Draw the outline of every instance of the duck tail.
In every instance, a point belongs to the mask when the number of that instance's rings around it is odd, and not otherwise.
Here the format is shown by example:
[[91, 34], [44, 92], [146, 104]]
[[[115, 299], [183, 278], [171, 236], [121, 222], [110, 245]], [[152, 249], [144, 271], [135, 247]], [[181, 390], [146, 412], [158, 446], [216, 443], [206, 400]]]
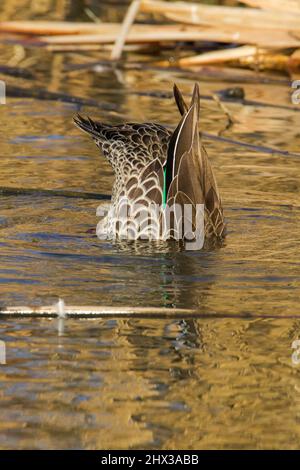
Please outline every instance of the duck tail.
[[101, 130], [102, 128], [101, 123], [93, 121], [92, 119], [88, 117], [86, 118], [82, 117], [79, 113], [73, 119], [74, 122], [76, 126], [93, 137], [93, 138], [98, 139], [101, 137]]
[[202, 188], [198, 181], [199, 171], [199, 162], [197, 158], [197, 146], [199, 138], [198, 126], [199, 106], [199, 88], [197, 83], [194, 88], [193, 96], [189, 108], [186, 104], [178, 87], [174, 85], [174, 93], [176, 102], [179, 109], [182, 114], [182, 117], [170, 140], [165, 168], [165, 179], [166, 183], [167, 199], [175, 197], [178, 192], [182, 192], [195, 203], [203, 204], [203, 197]]
[[200, 94], [198, 84], [195, 84], [190, 105], [187, 105], [180, 91], [176, 85], [174, 87], [174, 94], [175, 100], [182, 117], [170, 140], [166, 165], [166, 183], [168, 194], [168, 199], [185, 201], [190, 200], [194, 206], [197, 204], [204, 204], [205, 211], [207, 222], [206, 227], [211, 233], [209, 235], [223, 236], [225, 232], [225, 225], [221, 200], [215, 177], [205, 149], [201, 141], [201, 134], [199, 134], [200, 104]]

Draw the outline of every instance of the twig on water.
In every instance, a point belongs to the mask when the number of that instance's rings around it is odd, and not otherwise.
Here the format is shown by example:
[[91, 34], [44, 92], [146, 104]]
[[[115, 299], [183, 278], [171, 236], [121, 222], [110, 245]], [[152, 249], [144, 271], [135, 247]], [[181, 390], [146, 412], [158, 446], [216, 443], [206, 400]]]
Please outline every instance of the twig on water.
[[212, 94], [213, 101], [214, 100], [217, 104], [218, 106], [225, 115], [227, 117], [228, 123], [226, 127], [226, 131], [227, 130], [233, 126], [234, 124], [238, 122], [233, 116], [226, 106], [222, 103], [218, 95], [216, 94]]
[[[127, 318], [203, 318], [207, 319], [224, 318], [242, 318], [246, 319], [257, 318], [279, 318], [282, 316], [268, 313], [261, 315], [248, 311], [238, 314], [226, 314], [215, 312], [207, 314], [198, 309], [158, 307], [112, 306], [64, 306], [64, 312], [68, 317], [75, 318]], [[0, 307], [0, 316], [18, 318], [55, 318], [59, 317], [57, 309], [57, 304], [53, 305], [39, 307], [17, 306], [4, 306]], [[299, 318], [299, 315], [286, 315], [285, 313], [284, 318]]]

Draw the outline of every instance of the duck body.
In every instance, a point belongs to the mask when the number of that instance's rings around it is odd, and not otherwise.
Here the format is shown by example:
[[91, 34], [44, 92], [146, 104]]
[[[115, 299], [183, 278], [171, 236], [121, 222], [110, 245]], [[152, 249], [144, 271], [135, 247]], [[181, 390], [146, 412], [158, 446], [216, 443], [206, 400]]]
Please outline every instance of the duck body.
[[[78, 115], [74, 120], [76, 125], [91, 136], [111, 165], [115, 175], [111, 203], [105, 216], [97, 227], [97, 234], [101, 233], [100, 238], [159, 239], [194, 239], [197, 222], [202, 221], [201, 236], [203, 240], [222, 240], [225, 235], [225, 225], [221, 201], [215, 178], [205, 150], [200, 140], [198, 127], [200, 100], [198, 87], [196, 84], [190, 106], [187, 106], [178, 88], [174, 85], [174, 94], [177, 105], [182, 117], [174, 132], [158, 124], [152, 123], [126, 123], [112, 126]], [[184, 207], [188, 207], [188, 217], [184, 216]]]

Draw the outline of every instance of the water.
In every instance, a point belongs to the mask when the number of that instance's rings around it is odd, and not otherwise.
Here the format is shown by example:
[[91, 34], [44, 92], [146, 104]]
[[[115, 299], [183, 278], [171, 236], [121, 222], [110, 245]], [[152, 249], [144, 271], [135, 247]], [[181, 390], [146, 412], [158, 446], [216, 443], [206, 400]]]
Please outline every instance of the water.
[[0, 445], [2, 449], [13, 448], [55, 449], [72, 448], [97, 449], [160, 448], [169, 449], [244, 448], [300, 448], [299, 410], [300, 400], [299, 366], [293, 365], [291, 344], [294, 337], [299, 334], [300, 321], [258, 319], [251, 321], [232, 319], [166, 321], [129, 319], [125, 320], [66, 321], [64, 337], [57, 338], [56, 321], [40, 320], [2, 321], [2, 337], [7, 343], [7, 365], [2, 367], [0, 401], [1, 410]]
[[[188, 319], [66, 320], [65, 336], [58, 337], [56, 320], [0, 320], [0, 337], [7, 345], [7, 365], [0, 365], [0, 448], [279, 448], [299, 448], [300, 438], [299, 415], [300, 368], [292, 360], [292, 342], [299, 337], [299, 220], [299, 157], [264, 154], [233, 145], [206, 139], [205, 143], [216, 174], [223, 200], [228, 227], [228, 235], [224, 247], [213, 251], [191, 252], [156, 250], [149, 246], [122, 247], [97, 239], [94, 232], [97, 222], [96, 211], [99, 201], [91, 198], [48, 196], [39, 193], [0, 195], [0, 303], [6, 305], [45, 305], [55, 303], [59, 296], [72, 305], [125, 305], [193, 308], [209, 318]], [[87, 137], [74, 127], [71, 117], [79, 111], [108, 122], [153, 120], [173, 127], [178, 123], [178, 113], [172, 100], [132, 95], [130, 91], [170, 91], [174, 80], [188, 94], [194, 81], [188, 74], [152, 71], [129, 71], [116, 73], [112, 71], [70, 70], [67, 66], [99, 58], [99, 52], [83, 56], [77, 53], [52, 55], [39, 50], [28, 50], [27, 55], [36, 76], [35, 82], [5, 77], [8, 83], [63, 92], [116, 105], [115, 112], [63, 103], [24, 99], [8, 98], [6, 106], [0, 106], [1, 130], [0, 187], [57, 190], [110, 194], [113, 177], [110, 167]], [[299, 153], [299, 111], [229, 104], [237, 123], [224, 136], [258, 145], [265, 145]], [[242, 84], [248, 99], [289, 106], [291, 90], [285, 85]], [[201, 125], [204, 132], [216, 134], [225, 131], [226, 118], [214, 102], [203, 99]], [[228, 87], [227, 82], [202, 80], [198, 77], [203, 95]], [[2, 64], [14, 54], [13, 46], [0, 46], [0, 57]], [[36, 17], [36, 13], [26, 10], [22, 18]], [[248, 314], [257, 317], [250, 320], [238, 318]], [[80, 8], [71, 17], [83, 17]], [[7, 19], [8, 12], [1, 6], [3, 19]]]

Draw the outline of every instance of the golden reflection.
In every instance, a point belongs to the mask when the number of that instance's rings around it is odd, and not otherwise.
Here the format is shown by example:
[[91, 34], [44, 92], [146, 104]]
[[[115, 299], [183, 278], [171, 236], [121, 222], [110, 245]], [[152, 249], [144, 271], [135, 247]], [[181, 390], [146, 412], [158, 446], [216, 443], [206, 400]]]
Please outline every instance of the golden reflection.
[[[292, 362], [292, 342], [299, 337], [299, 320], [241, 320], [233, 319], [172, 321], [158, 320], [79, 321], [67, 319], [65, 336], [57, 340], [54, 321], [41, 320], [28, 325], [28, 320], [20, 320], [18, 328], [11, 319], [1, 324], [2, 338], [7, 341], [8, 364], [0, 370], [1, 391], [0, 398], [2, 409], [0, 448], [64, 448], [109, 449], [122, 448], [195, 449], [298, 448], [300, 443], [299, 412], [299, 367]], [[12, 386], [16, 392], [10, 396]]]
[[[26, 49], [25, 57], [18, 63], [18, 52], [11, 43], [0, 46], [1, 63], [25, 67], [35, 75], [31, 79], [0, 74], [7, 85], [49, 90], [97, 100], [100, 108], [90, 108], [62, 102], [7, 97], [7, 104], [0, 107], [1, 130], [0, 194], [0, 305], [49, 304], [62, 297], [68, 305], [126, 305], [195, 308], [210, 319], [81, 321], [65, 320], [65, 335], [58, 338], [54, 320], [0, 320], [0, 340], [7, 341], [7, 365], [0, 368], [0, 448], [160, 448], [164, 449], [233, 448], [300, 448], [299, 368], [291, 363], [291, 343], [300, 336], [300, 321], [286, 318], [299, 316], [300, 262], [299, 157], [253, 152], [236, 145], [204, 139], [219, 183], [228, 224], [228, 235], [224, 247], [190, 254], [169, 247], [123, 246], [96, 239], [95, 231], [98, 220], [96, 210], [101, 201], [54, 195], [50, 197], [37, 193], [3, 195], [1, 188], [68, 190], [110, 195], [113, 175], [108, 163], [73, 125], [72, 116], [79, 111], [109, 123], [123, 121], [154, 121], [174, 127], [179, 117], [172, 100], [137, 95], [130, 91], [169, 91], [175, 80], [187, 94], [194, 79], [184, 73], [150, 71], [125, 71], [120, 75], [106, 68], [72, 70], [72, 66], [101, 59], [99, 52], [55, 54], [39, 49]], [[300, 153], [299, 111], [282, 108], [291, 106], [291, 89], [285, 84], [241, 83], [247, 99], [260, 101], [276, 107], [226, 104], [237, 121], [224, 137]], [[39, 18], [55, 19], [82, 18], [82, 2], [57, 1], [1, 0], [0, 20]], [[226, 119], [214, 101], [202, 99], [202, 120], [204, 132], [218, 135], [226, 126]], [[209, 95], [229, 86], [227, 82], [202, 80], [199, 76], [202, 95]], [[89, 8], [115, 22], [121, 13], [89, 0]], [[219, 319], [216, 315], [242, 316], [248, 314], [258, 316], [255, 320]], [[115, 105], [113, 112], [104, 110], [107, 103]], [[270, 315], [278, 318], [274, 320], [259, 318]]]

